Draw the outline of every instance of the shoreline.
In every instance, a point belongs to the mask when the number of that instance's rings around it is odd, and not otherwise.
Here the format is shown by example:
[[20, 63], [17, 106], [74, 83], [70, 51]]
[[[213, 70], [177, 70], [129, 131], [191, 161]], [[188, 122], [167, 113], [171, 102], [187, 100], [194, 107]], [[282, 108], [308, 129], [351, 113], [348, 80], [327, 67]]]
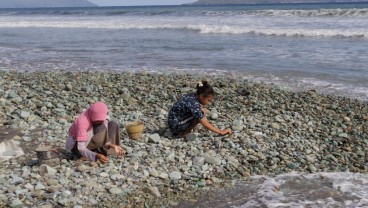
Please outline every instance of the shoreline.
[[[294, 171], [305, 173], [347, 171], [361, 173], [368, 173], [368, 155], [365, 151], [368, 146], [368, 102], [331, 95], [321, 95], [312, 90], [299, 92], [286, 91], [271, 85], [267, 85], [229, 78], [200, 75], [144, 73], [98, 72], [35, 72], [25, 73], [0, 71], [0, 119], [0, 126], [7, 127], [21, 131], [21, 135], [17, 138], [21, 145], [51, 143], [62, 147], [65, 143], [66, 133], [74, 118], [93, 102], [103, 99], [109, 105], [111, 119], [116, 120], [123, 126], [124, 122], [131, 121], [140, 113], [145, 124], [145, 133], [140, 141], [130, 141], [122, 128], [123, 147], [127, 149], [128, 154], [124, 158], [111, 157], [111, 163], [104, 165], [92, 162], [86, 162], [61, 160], [60, 165], [51, 167], [58, 171], [53, 175], [40, 176], [38, 165], [34, 164], [35, 152], [27, 152], [24, 156], [1, 163], [0, 176], [0, 184], [10, 190], [6, 192], [0, 189], [0, 199], [6, 206], [16, 202], [17, 198], [26, 206], [48, 204], [63, 206], [79, 205], [83, 206], [101, 204], [110, 207], [121, 205], [130, 206], [143, 205], [158, 206], [162, 205], [175, 206], [182, 200], [198, 197], [198, 191], [205, 191], [215, 187], [221, 187], [237, 179], [246, 179], [252, 175], [277, 175]], [[229, 136], [219, 137], [198, 126], [194, 131], [199, 135], [192, 141], [185, 142], [181, 139], [172, 139], [165, 135], [166, 115], [172, 105], [180, 95], [194, 91], [194, 85], [203, 79], [209, 80], [217, 93], [213, 102], [206, 108], [210, 111], [217, 109], [220, 118], [209, 122], [221, 128], [235, 128], [239, 130]], [[155, 140], [150, 136], [158, 132], [161, 139]], [[250, 96], [242, 96], [245, 91], [251, 92]]]
[[136, 69], [138, 68], [132, 68], [125, 71], [121, 71], [117, 69], [103, 70], [90, 69], [74, 71], [65, 69], [49, 71], [50, 70], [32, 70], [2, 69], [1, 71], [7, 73], [54, 73], [58, 74], [73, 73], [78, 73], [121, 74], [156, 74], [164, 76], [193, 76], [206, 77], [208, 76], [215, 79], [228, 79], [237, 82], [246, 82], [254, 84], [264, 85], [271, 88], [276, 88], [282, 90], [296, 92], [303, 92], [313, 90], [320, 95], [342, 97], [360, 101], [368, 103], [368, 95], [365, 91], [365, 86], [358, 86], [346, 85], [340, 86], [337, 88], [331, 87], [339, 84], [324, 80], [318, 80], [312, 77], [310, 78], [303, 76], [298, 79], [288, 79], [279, 74], [264, 73], [264, 75], [258, 74], [253, 70], [247, 72], [219, 70], [197, 71], [193, 69], [186, 70], [185, 72], [178, 68], [166, 68], [159, 70], [156, 68], [152, 69], [144, 68]]

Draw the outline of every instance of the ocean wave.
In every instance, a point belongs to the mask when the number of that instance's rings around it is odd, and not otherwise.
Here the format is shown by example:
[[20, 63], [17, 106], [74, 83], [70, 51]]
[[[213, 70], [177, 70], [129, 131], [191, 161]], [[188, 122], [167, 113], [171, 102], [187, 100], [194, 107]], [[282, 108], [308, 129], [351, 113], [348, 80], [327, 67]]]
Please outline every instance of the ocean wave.
[[353, 38], [368, 38], [368, 29], [316, 29], [294, 28], [284, 28], [280, 27], [270, 28], [258, 28], [234, 25], [220, 25], [198, 24], [183, 25], [179, 24], [163, 23], [164, 24], [156, 23], [124, 23], [116, 21], [73, 21], [75, 22], [67, 21], [35, 21], [1, 22], [0, 20], [0, 28], [27, 28], [31, 27], [38, 28], [78, 28], [101, 29], [161, 29], [167, 29], [180, 30], [195, 31], [202, 34], [216, 34], [245, 35], [250, 34], [270, 36], [302, 37], [330, 37]]
[[259, 15], [274, 16], [292, 16], [313, 17], [363, 17], [368, 16], [368, 9], [320, 9], [318, 10], [263, 10], [253, 11], [249, 14]]
[[312, 17], [364, 17], [368, 16], [368, 9], [366, 8], [359, 9], [355, 8], [350, 9], [324, 9], [308, 10], [304, 9], [288, 10], [254, 10], [232, 11], [194, 11], [191, 15], [202, 16], [242, 16], [246, 15], [267, 16], [289, 16]]
[[42, 9], [38, 10], [32, 9], [34, 10], [25, 10], [3, 11], [0, 10], [0, 16], [37, 16], [41, 15], [48, 16], [179, 16], [190, 15], [191, 12], [180, 12], [172, 10], [149, 11], [131, 10], [131, 11], [124, 9], [118, 10], [120, 9], [100, 9], [78, 10], [68, 10], [62, 9], [54, 10]]
[[192, 25], [187, 28], [201, 32], [199, 33], [208, 34], [254, 34], [258, 35], [277, 36], [300, 37], [332, 37], [355, 38], [368, 38], [368, 30], [362, 31], [357, 31], [338, 29], [307, 29], [295, 28], [291, 29], [281, 28], [252, 28], [241, 26], [229, 26], [225, 25], [221, 26], [199, 25]]
[[0, 11], [0, 16], [25, 16], [29, 15], [31, 16], [36, 15], [73, 16], [204, 16], [202, 17], [211, 16], [222, 16], [226, 17], [231, 16], [258, 15], [256, 16], [290, 16], [313, 17], [368, 17], [368, 8], [330, 9], [316, 9], [312, 10], [304, 9], [294, 9], [286, 10], [288, 9], [277, 10], [273, 9], [257, 10], [253, 10], [249, 9], [232, 11], [230, 10], [217, 11], [205, 9], [203, 10], [186, 10], [164, 9], [154, 10], [156, 9], [148, 10], [142, 10], [135, 8], [129, 9], [125, 8], [117, 9], [90, 9], [86, 10], [74, 9], [70, 10], [60, 9], [51, 9], [15, 10], [8, 11], [6, 10]]

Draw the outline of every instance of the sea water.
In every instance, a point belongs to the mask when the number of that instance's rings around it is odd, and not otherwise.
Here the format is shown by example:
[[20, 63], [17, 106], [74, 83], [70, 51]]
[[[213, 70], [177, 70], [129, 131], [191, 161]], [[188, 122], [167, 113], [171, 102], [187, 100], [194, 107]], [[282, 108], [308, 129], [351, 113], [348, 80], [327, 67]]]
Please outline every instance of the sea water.
[[352, 97], [368, 101], [368, 3], [355, 3], [353, 4], [301, 4], [225, 6], [169, 6], [135, 7], [65, 8], [35, 9], [0, 9], [0, 70], [18, 70], [22, 71], [55, 70], [144, 71], [168, 73], [206, 73], [236, 77], [258, 82], [272, 83], [287, 89], [303, 90], [316, 89], [320, 92]]
[[251, 176], [247, 182], [238, 182], [234, 181], [234, 186], [231, 188], [224, 188], [211, 193], [200, 196], [197, 202], [182, 202], [178, 204], [177, 208], [204, 207], [210, 207], [223, 208], [227, 207], [238, 208], [253, 208], [257, 207], [278, 208], [306, 208], [304, 207], [313, 208], [329, 207], [338, 208], [363, 208], [368, 207], [368, 175], [366, 174], [345, 172], [331, 173], [326, 172], [310, 174], [293, 172], [272, 177], [266, 176]]

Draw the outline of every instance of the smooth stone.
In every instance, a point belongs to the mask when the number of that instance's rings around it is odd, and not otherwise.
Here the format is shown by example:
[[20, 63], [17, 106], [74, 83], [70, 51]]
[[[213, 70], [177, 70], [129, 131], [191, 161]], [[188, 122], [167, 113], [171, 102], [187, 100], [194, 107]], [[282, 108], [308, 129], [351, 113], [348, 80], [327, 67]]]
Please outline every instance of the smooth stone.
[[35, 190], [45, 190], [46, 188], [43, 184], [39, 183], [37, 183], [36, 187], [35, 185]]
[[206, 182], [202, 181], [200, 181], [196, 183], [198, 187], [205, 187], [206, 186]]
[[235, 148], [235, 144], [231, 141], [229, 141], [228, 144], [229, 144], [231, 148]]
[[161, 139], [159, 135], [159, 134], [156, 133], [154, 134], [149, 135], [149, 140], [148, 141], [152, 143], [159, 143], [160, 139]]
[[70, 91], [73, 89], [73, 85], [69, 83], [65, 85], [65, 90]]
[[352, 120], [348, 117], [344, 117], [344, 121], [349, 122]]
[[34, 189], [34, 186], [32, 184], [28, 183], [24, 186], [24, 187], [28, 189]]
[[59, 194], [58, 190], [60, 189], [56, 186], [51, 186], [47, 187], [47, 192], [49, 193], [53, 193], [58, 192]]
[[342, 133], [338, 135], [340, 136], [338, 137], [343, 138], [348, 138], [348, 134], [346, 133]]
[[307, 155], [306, 158], [307, 161], [311, 163], [314, 163], [315, 161], [315, 157], [313, 156]]
[[27, 192], [30, 190], [26, 189], [19, 189], [15, 191], [15, 193], [16, 195], [28, 193]]
[[238, 125], [240, 126], [232, 126], [232, 129], [235, 131], [241, 131], [245, 128], [244, 127], [243, 125]]
[[28, 122], [31, 123], [37, 119], [37, 116], [35, 115], [30, 115], [27, 119]]
[[169, 138], [173, 136], [173, 133], [172, 132], [168, 130], [168, 132], [167, 130], [164, 134], [164, 137]]
[[157, 170], [153, 169], [150, 171], [150, 175], [154, 177], [158, 177], [158, 175], [159, 175]]
[[54, 179], [49, 179], [48, 181], [47, 179], [47, 184], [50, 186], [55, 186], [59, 184], [58, 180]]
[[98, 188], [99, 186], [99, 184], [94, 181], [89, 181], [85, 183], [86, 188], [87, 187]]
[[100, 176], [105, 178], [109, 176], [109, 174], [105, 172], [102, 172], [99, 174]]
[[252, 135], [257, 136], [263, 136], [263, 133], [259, 131], [256, 131], [252, 133], [254, 134]]
[[235, 157], [231, 156], [227, 158], [227, 160], [232, 162], [235, 163], [239, 163], [239, 162]]
[[131, 97], [130, 94], [126, 93], [125, 93], [121, 95], [121, 98], [126, 101], [129, 101]]
[[14, 208], [17, 207], [22, 207], [23, 205], [22, 201], [18, 199], [14, 199], [16, 200], [12, 200], [9, 206], [13, 208], [14, 206]]
[[133, 153], [133, 149], [130, 147], [124, 146], [124, 148], [127, 154], [132, 154]]
[[57, 170], [45, 164], [42, 164], [40, 167], [39, 172], [41, 176], [43, 176], [47, 174], [50, 175], [55, 175], [57, 172]]
[[166, 173], [161, 173], [161, 175], [160, 173], [158, 177], [162, 179], [164, 179], [168, 178], [168, 174]]
[[205, 158], [203, 157], [194, 157], [192, 160], [192, 165], [200, 166], [204, 165], [205, 161]]
[[280, 128], [279, 124], [275, 123], [272, 123], [271, 126], [271, 128], [276, 129], [280, 129]]
[[150, 194], [158, 198], [162, 197], [161, 196], [161, 195], [157, 187], [149, 187], [148, 190]]
[[[236, 171], [244, 177], [249, 177], [250, 175], [247, 170], [242, 167], [238, 167]], [[219, 182], [223, 180], [217, 179], [219, 181], [217, 181], [213, 179], [214, 182], [217, 183], [221, 183]]]
[[66, 119], [62, 118], [60, 118], [59, 121], [60, 124], [67, 124], [68, 122]]
[[180, 172], [174, 171], [172, 172], [171, 172], [169, 176], [171, 180], [178, 180], [182, 178], [180, 177], [182, 177]]
[[50, 204], [46, 204], [48, 205], [42, 205], [38, 208], [52, 208], [54, 207]]
[[163, 115], [167, 115], [168, 114], [166, 110], [162, 109], [157, 109], [154, 115], [156, 116]]
[[220, 159], [216, 157], [207, 155], [205, 158], [205, 162], [211, 164], [217, 165], [217, 166], [221, 165], [222, 162], [221, 159]]
[[12, 91], [6, 91], [8, 92], [6, 97], [7, 99], [11, 99], [14, 98], [19, 97], [19, 95]]
[[288, 167], [293, 170], [299, 167], [298, 166], [298, 165], [292, 162], [290, 162], [289, 164], [288, 162]]
[[44, 190], [34, 190], [31, 194], [32, 197], [41, 198], [45, 192]]
[[12, 180], [11, 179], [10, 184], [17, 185], [22, 184], [24, 181], [24, 179], [20, 177], [16, 176], [14, 176]]
[[217, 111], [213, 111], [210, 113], [210, 117], [212, 120], [216, 120], [218, 117], [219, 116]]
[[114, 181], [118, 181], [118, 180], [123, 178], [123, 176], [119, 174], [114, 174], [110, 176], [110, 179]]
[[122, 193], [124, 192], [120, 189], [115, 187], [110, 189], [109, 188], [109, 192], [112, 194], [113, 194], [117, 195]]
[[203, 170], [201, 171], [205, 171], [208, 170], [208, 164], [204, 164], [206, 165], [202, 165], [201, 169]]
[[21, 111], [20, 114], [21, 117], [24, 118], [28, 118], [31, 114], [29, 112], [25, 111]]
[[193, 133], [189, 133], [191, 134], [187, 134], [185, 137], [187, 142], [195, 141], [197, 137], [197, 135]]
[[364, 151], [360, 150], [359, 150], [355, 153], [359, 156], [365, 156], [366, 153]]
[[22, 138], [24, 142], [28, 142], [32, 141], [32, 138], [27, 136], [23, 136]]
[[22, 139], [20, 136], [16, 135], [10, 140], [19, 141], [23, 140]]
[[310, 171], [314, 173], [315, 172], [317, 172], [317, 170], [315, 166], [311, 164], [310, 164], [308, 168]]
[[241, 119], [236, 119], [238, 120], [234, 120], [232, 124], [232, 129], [235, 131], [242, 131], [244, 127], [243, 124], [243, 120]]
[[250, 91], [246, 90], [248, 89], [242, 88], [238, 88], [236, 91], [239, 95], [247, 97], [248, 96], [251, 94]]
[[65, 206], [69, 201], [69, 200], [65, 198], [62, 198], [57, 201], [59, 204], [60, 204]]
[[66, 191], [63, 191], [63, 195], [65, 196], [69, 196], [73, 193], [72, 192], [68, 190], [64, 190]]
[[88, 167], [84, 165], [81, 165], [76, 168], [77, 171], [82, 173], [86, 171], [88, 168]]

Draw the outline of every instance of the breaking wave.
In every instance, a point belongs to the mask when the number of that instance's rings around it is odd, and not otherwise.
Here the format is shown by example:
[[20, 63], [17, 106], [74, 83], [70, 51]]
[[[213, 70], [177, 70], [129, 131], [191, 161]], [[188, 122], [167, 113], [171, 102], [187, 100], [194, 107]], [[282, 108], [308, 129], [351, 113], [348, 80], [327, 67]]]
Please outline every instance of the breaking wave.
[[184, 8], [168, 8], [148, 10], [133, 7], [131, 8], [114, 8], [110, 9], [98, 8], [91, 8], [87, 10], [83, 9], [42, 9], [20, 10], [0, 10], [0, 16], [29, 16], [40, 15], [63, 16], [189, 16], [201, 16], [205, 17], [210, 16], [222, 16], [226, 17], [231, 16], [245, 16], [249, 15], [266, 16], [289, 16], [312, 17], [368, 17], [368, 8], [354, 8], [318, 9], [279, 9], [281, 10], [273, 9], [251, 9], [244, 7], [238, 10], [226, 10], [218, 11], [207, 8], [200, 8], [193, 10], [187, 10]]
[[272, 36], [301, 37], [330, 37], [353, 38], [368, 38], [368, 29], [333, 29], [289, 28], [276, 27], [274, 28], [260, 28], [235, 25], [221, 25], [199, 24], [194, 24], [184, 25], [168, 23], [161, 24], [159, 23], [131, 23], [115, 21], [73, 21], [75, 22], [67, 21], [20, 21], [16, 23], [11, 21], [5, 22], [0, 22], [0, 28], [27, 28], [31, 27], [36, 28], [78, 28], [101, 29], [160, 29], [184, 30], [193, 31], [203, 34], [234, 34], [232, 35], [250, 34]]

